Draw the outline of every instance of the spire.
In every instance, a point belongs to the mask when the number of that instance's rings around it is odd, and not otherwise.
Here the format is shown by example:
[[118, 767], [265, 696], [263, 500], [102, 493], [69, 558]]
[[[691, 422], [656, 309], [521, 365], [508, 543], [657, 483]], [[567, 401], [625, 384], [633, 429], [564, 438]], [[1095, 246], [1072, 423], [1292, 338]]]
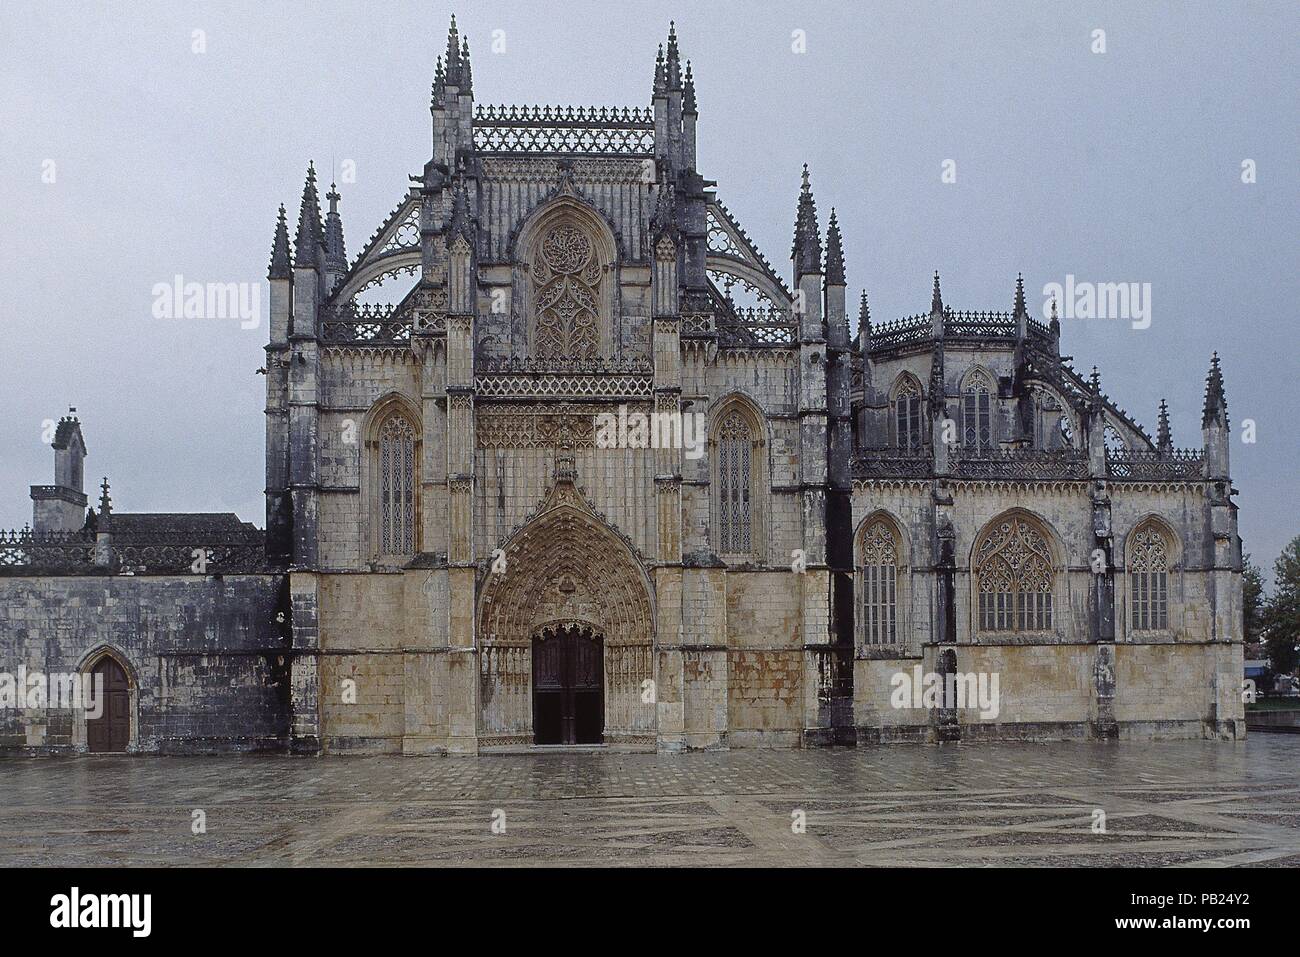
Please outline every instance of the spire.
[[690, 114], [697, 114], [697, 109], [695, 91], [691, 62], [687, 60], [684, 82], [683, 112]]
[[321, 223], [314, 165], [310, 162], [301, 203], [294, 252], [294, 260], [295, 266], [311, 268], [319, 265], [318, 248], [323, 244], [323, 227]]
[[1023, 315], [1027, 315], [1027, 310], [1025, 296], [1023, 279], [1022, 275], [1018, 273], [1016, 284], [1016, 288], [1013, 315], [1017, 317]]
[[1170, 424], [1166, 400], [1162, 398], [1160, 404], [1158, 424], [1157, 446], [1160, 451], [1170, 451], [1172, 447], [1172, 440]]
[[445, 85], [446, 79], [442, 55], [438, 55], [436, 62], [435, 74], [432, 86], [431, 97], [431, 110], [436, 109], [443, 105], [444, 101]]
[[1054, 296], [1051, 302], [1051, 308], [1049, 328], [1052, 334], [1055, 338], [1059, 338], [1060, 330], [1060, 323], [1057, 308], [1057, 302]]
[[1089, 379], [1090, 390], [1094, 396], [1101, 396], [1100, 377], [1098, 367], [1093, 365]]
[[808, 167], [804, 163], [792, 253], [792, 257], [795, 261], [796, 276], [815, 273], [821, 270], [822, 248], [816, 216], [815, 202], [811, 191]]
[[288, 279], [291, 275], [291, 267], [285, 206], [281, 204], [279, 208], [277, 224], [275, 229], [271, 259], [268, 274], [268, 279]]
[[1202, 427], [1207, 428], [1216, 422], [1226, 429], [1228, 425], [1227, 404], [1219, 358], [1216, 351], [1212, 356], [1211, 365], [1207, 378]]
[[661, 43], [658, 48], [653, 86], [653, 95], [658, 96], [667, 93], [667, 86], [665, 65], [664, 58], [664, 49]]
[[670, 21], [670, 29], [668, 37], [666, 67], [666, 75], [669, 91], [682, 89], [682, 78], [680, 60], [674, 21]]
[[460, 87], [460, 93], [463, 95], [468, 95], [472, 97], [472, 75], [470, 59], [470, 54], [467, 37], [462, 40], [462, 48], [461, 52], [462, 60], [462, 81]]
[[108, 531], [111, 523], [112, 508], [112, 504], [109, 492], [109, 484], [106, 476], [102, 480], [100, 503], [100, 508], [97, 528], [100, 531]]
[[451, 78], [459, 72], [459, 60], [460, 48], [458, 31], [454, 14], [451, 14], [445, 57], [447, 75], [449, 82], [456, 82]]
[[861, 293], [859, 316], [859, 336], [865, 331], [869, 335], [871, 330], [871, 326], [867, 293], [864, 288]]
[[943, 305], [940, 286], [940, 278], [937, 270], [934, 274], [932, 298], [931, 311], [932, 314], [943, 314]]
[[845, 285], [844, 263], [841, 236], [835, 209], [832, 206], [828, 227], [825, 274], [826, 285]]
[[330, 190], [326, 195], [329, 205], [329, 210], [326, 219], [324, 240], [326, 252], [325, 265], [328, 270], [343, 273], [347, 271], [347, 262], [341, 218], [337, 206], [340, 196], [337, 192], [335, 183], [331, 183]]

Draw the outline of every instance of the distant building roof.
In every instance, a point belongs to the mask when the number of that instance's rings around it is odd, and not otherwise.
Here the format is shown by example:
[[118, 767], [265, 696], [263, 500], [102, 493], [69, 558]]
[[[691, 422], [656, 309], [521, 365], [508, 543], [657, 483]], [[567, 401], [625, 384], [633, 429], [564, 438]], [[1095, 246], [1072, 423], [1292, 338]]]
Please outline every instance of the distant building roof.
[[128, 542], [192, 541], [202, 544], [204, 539], [241, 540], [255, 541], [262, 539], [263, 533], [251, 523], [243, 522], [233, 513], [113, 513], [112, 518], [112, 534], [115, 541]]

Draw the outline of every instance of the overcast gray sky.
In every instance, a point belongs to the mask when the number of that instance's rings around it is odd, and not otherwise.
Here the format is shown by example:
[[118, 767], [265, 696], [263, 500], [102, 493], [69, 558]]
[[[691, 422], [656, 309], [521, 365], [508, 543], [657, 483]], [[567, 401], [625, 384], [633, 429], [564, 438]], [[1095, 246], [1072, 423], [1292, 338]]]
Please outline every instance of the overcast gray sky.
[[[1297, 4], [821, 3], [121, 3], [5, 1], [0, 17], [0, 235], [5, 371], [0, 391], [0, 528], [30, 521], [28, 486], [52, 480], [51, 452], [41, 441], [41, 423], [77, 405], [88, 445], [87, 485], [108, 474], [121, 511], [229, 511], [263, 524], [263, 325], [251, 331], [232, 320], [155, 320], [152, 287], [173, 281], [264, 282], [277, 204], [295, 211], [308, 158], [328, 183], [331, 166], [354, 160], [357, 182], [340, 186], [349, 256], [355, 255], [430, 156], [429, 86], [452, 9], [471, 47], [479, 103], [648, 105], [655, 52], [672, 17], [698, 83], [700, 168], [775, 265], [786, 273], [801, 163], [809, 163], [823, 227], [833, 204], [843, 228], [851, 296], [866, 285], [877, 321], [928, 309], [932, 270], [941, 270], [945, 301], [959, 309], [1009, 309], [1017, 270], [1023, 270], [1034, 303], [1044, 284], [1066, 279], [1151, 283], [1151, 327], [1112, 320], [1066, 320], [1061, 345], [1081, 369], [1100, 366], [1103, 387], [1154, 434], [1159, 398], [1168, 397], [1176, 445], [1200, 447], [1200, 408], [1210, 352], [1221, 353], [1235, 438], [1230, 451], [1246, 548], [1265, 569], [1300, 526], [1297, 520], [1297, 195], [1300, 8]], [[1244, 418], [1256, 421], [1257, 442], [1241, 441]], [[1254, 160], [1257, 182], [1242, 183], [1242, 161]], [[947, 159], [955, 161], [956, 183], [940, 182]], [[1105, 53], [1094, 52], [1094, 30], [1105, 30]], [[493, 31], [504, 31], [504, 51], [492, 53]], [[795, 31], [804, 31], [806, 53], [793, 51]]]

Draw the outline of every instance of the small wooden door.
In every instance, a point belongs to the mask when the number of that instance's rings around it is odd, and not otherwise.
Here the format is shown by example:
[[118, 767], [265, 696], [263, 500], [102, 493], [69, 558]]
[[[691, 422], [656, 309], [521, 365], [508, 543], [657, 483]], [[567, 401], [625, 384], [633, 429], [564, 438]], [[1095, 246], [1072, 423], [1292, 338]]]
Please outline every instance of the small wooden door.
[[90, 752], [124, 752], [130, 740], [130, 709], [129, 686], [125, 671], [113, 657], [106, 657], [95, 666], [90, 675], [92, 683], [102, 678], [103, 705], [101, 715], [97, 718], [87, 720], [88, 743]]
[[550, 638], [535, 638], [533, 644], [533, 686], [535, 743], [540, 744], [597, 744], [603, 741], [603, 652], [601, 640], [588, 629], [569, 628]]

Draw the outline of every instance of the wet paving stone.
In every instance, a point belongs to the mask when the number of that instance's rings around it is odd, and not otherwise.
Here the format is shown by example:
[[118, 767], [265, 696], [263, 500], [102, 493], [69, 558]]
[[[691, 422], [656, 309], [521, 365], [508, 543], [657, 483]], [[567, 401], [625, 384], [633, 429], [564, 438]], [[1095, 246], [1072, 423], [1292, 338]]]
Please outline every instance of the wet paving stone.
[[[703, 866], [893, 865], [1028, 866], [1272, 866], [1300, 859], [1300, 736], [1256, 735], [1244, 742], [1090, 742], [714, 752], [672, 755], [600, 752], [457, 757], [239, 755], [192, 757], [126, 756], [0, 757], [0, 866], [264, 865]], [[205, 813], [207, 833], [191, 833], [194, 810]], [[1104, 833], [1091, 829], [1098, 809], [1107, 815]], [[804, 830], [792, 828], [792, 814], [803, 811]]]

